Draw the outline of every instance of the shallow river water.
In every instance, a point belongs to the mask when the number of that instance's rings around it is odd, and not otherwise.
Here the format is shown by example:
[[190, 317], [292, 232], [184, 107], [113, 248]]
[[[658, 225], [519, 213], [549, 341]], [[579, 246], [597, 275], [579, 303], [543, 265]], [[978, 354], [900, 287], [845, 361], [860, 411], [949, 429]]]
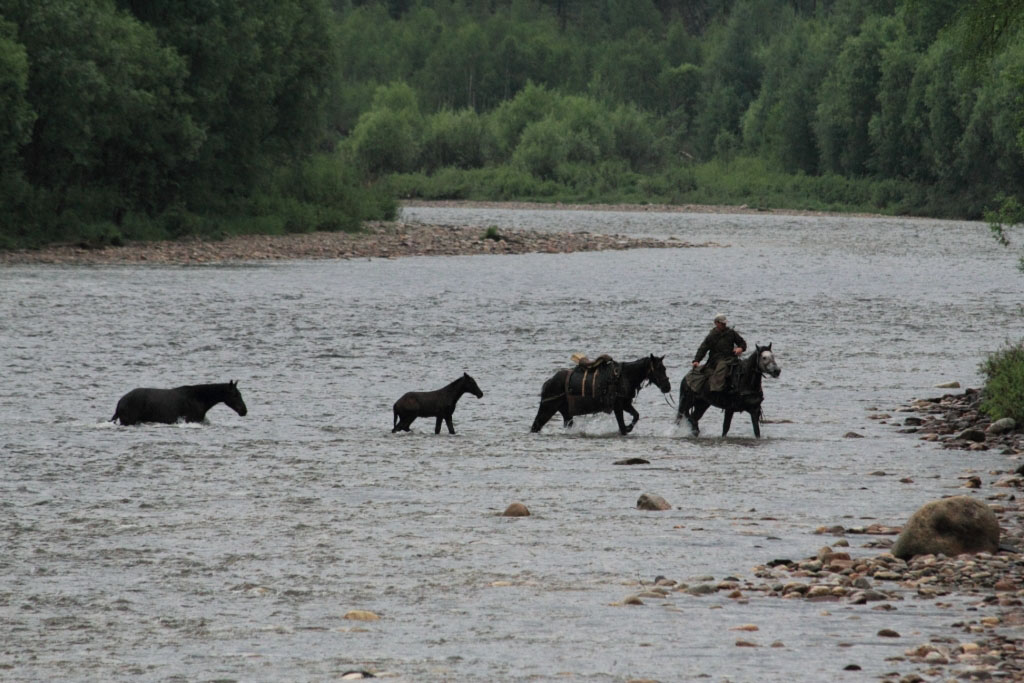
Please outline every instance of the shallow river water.
[[[183, 267], [0, 267], [0, 680], [332, 680], [348, 669], [365, 669], [403, 681], [587, 680], [869, 680], [910, 665], [884, 661], [951, 628], [968, 607], [905, 599], [887, 613], [862, 606], [748, 596], [750, 602], [676, 594], [638, 606], [615, 605], [660, 574], [684, 582], [751, 577], [752, 568], [776, 558], [804, 559], [835, 538], [813, 533], [820, 526], [900, 525], [922, 503], [958, 491], [964, 470], [1003, 466], [997, 454], [944, 451], [866, 416], [944, 391], [933, 386], [951, 380], [977, 387], [981, 357], [1024, 334], [1016, 258], [993, 241], [982, 224], [918, 220], [537, 210], [405, 208], [404, 218], [433, 223], [651, 235], [722, 246], [552, 255], [437, 257]], [[717, 312], [725, 312], [750, 344], [772, 342], [783, 374], [766, 382], [764, 439], [754, 441], [747, 417], [737, 415], [728, 438], [720, 439], [722, 412], [709, 410], [698, 439], [674, 425], [673, 412], [653, 386], [635, 401], [642, 418], [633, 434], [619, 437], [612, 416], [589, 417], [567, 432], [554, 420], [539, 434], [529, 434], [541, 384], [576, 351], [625, 359], [664, 354], [674, 391]], [[217, 405], [204, 424], [123, 428], [107, 423], [121, 394], [136, 386], [165, 387], [237, 379], [250, 411], [245, 418]], [[484, 398], [463, 397], [455, 413], [456, 435], [433, 435], [433, 420], [419, 419], [409, 434], [391, 435], [391, 405], [404, 391], [438, 389], [465, 372], [476, 378]], [[662, 495], [673, 508], [643, 513], [634, 506], [643, 492]], [[499, 516], [515, 500], [529, 506], [531, 518]], [[865, 536], [850, 536], [853, 556], [873, 555]], [[378, 621], [347, 621], [350, 610], [371, 610]], [[651, 464], [629, 467], [613, 463], [636, 455]], [[894, 628], [903, 638], [879, 638], [880, 628]]]

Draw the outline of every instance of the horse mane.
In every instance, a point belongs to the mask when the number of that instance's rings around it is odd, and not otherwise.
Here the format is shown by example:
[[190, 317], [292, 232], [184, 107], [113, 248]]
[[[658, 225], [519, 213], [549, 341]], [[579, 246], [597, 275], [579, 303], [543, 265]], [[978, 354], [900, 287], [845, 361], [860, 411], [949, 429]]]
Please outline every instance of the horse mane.
[[737, 387], [742, 393], [742, 390], [755, 390], [760, 391], [761, 383], [761, 374], [758, 367], [759, 363], [760, 350], [755, 345], [755, 350], [739, 361], [739, 371], [736, 376]]
[[[645, 357], [637, 360], [618, 363], [623, 369], [623, 374], [631, 384], [633, 380], [629, 372], [637, 368], [641, 368], [645, 363], [649, 362], [650, 357]], [[638, 396], [640, 390], [652, 382], [648, 376], [644, 375], [632, 390], [632, 395], [628, 397], [632, 400]]]

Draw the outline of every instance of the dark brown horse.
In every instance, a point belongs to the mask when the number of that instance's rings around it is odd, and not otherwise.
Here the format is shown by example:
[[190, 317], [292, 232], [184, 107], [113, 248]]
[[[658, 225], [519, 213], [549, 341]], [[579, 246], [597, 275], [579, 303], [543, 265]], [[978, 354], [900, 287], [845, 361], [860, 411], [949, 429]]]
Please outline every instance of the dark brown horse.
[[217, 404], [223, 402], [241, 416], [247, 415], [247, 408], [237, 387], [237, 380], [226, 383], [219, 383], [181, 386], [173, 389], [137, 388], [124, 395], [118, 402], [115, 413], [110, 421], [114, 422], [119, 420], [121, 425], [132, 425], [149, 422], [172, 424], [181, 420], [188, 422], [202, 422], [207, 412]]
[[722, 435], [726, 436], [730, 428], [733, 415], [737, 412], [748, 412], [750, 416], [755, 437], [760, 438], [761, 405], [763, 401], [762, 378], [765, 374], [777, 378], [781, 372], [770, 345], [765, 346], [755, 345], [755, 352], [740, 361], [732, 375], [732, 386], [729, 391], [717, 392], [708, 392], [706, 386], [700, 394], [693, 392], [685, 379], [681, 383], [680, 398], [677, 411], [676, 424], [686, 419], [694, 436], [699, 435], [698, 421], [711, 405], [725, 410]]
[[[539, 432], [555, 413], [561, 413], [565, 427], [572, 426], [574, 416], [601, 412], [614, 413], [622, 436], [631, 433], [640, 416], [632, 404], [641, 387], [653, 382], [663, 393], [671, 392], [671, 387], [662, 358], [651, 355], [634, 361], [621, 363], [611, 361], [594, 368], [595, 377], [588, 380], [589, 391], [574, 381], [573, 371], [579, 372], [579, 368], [559, 370], [543, 384], [541, 395], [541, 400], [537, 415], [531, 427], [531, 432]], [[632, 421], [628, 426], [624, 420], [623, 412], [628, 412], [632, 417]]]
[[418, 417], [436, 417], [435, 434], [440, 432], [443, 420], [450, 434], [455, 434], [452, 419], [453, 413], [457, 403], [463, 394], [468, 392], [480, 398], [484, 395], [472, 377], [465, 373], [463, 376], [439, 390], [424, 392], [407, 392], [393, 405], [393, 433], [400, 430], [409, 431], [410, 424]]

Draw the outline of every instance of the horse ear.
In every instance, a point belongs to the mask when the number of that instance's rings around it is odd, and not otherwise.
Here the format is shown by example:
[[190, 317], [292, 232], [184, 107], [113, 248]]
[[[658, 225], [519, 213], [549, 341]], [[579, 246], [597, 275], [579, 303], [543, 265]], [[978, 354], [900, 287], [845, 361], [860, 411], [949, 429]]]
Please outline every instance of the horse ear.
[[772, 345], [771, 341], [766, 348], [768, 349], [766, 350], [771, 350], [772, 346]]

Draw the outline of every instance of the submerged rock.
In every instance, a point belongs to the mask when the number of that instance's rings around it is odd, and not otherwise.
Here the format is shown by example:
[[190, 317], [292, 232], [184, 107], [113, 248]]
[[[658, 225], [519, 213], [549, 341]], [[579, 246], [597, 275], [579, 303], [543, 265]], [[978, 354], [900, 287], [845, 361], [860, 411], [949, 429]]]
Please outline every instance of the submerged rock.
[[642, 510], [661, 511], [671, 509], [672, 506], [662, 497], [658, 495], [645, 493], [641, 495], [637, 501], [636, 507]]
[[521, 517], [530, 516], [531, 514], [527, 507], [523, 504], [519, 502], [514, 502], [508, 506], [502, 514], [502, 516], [509, 517]]

